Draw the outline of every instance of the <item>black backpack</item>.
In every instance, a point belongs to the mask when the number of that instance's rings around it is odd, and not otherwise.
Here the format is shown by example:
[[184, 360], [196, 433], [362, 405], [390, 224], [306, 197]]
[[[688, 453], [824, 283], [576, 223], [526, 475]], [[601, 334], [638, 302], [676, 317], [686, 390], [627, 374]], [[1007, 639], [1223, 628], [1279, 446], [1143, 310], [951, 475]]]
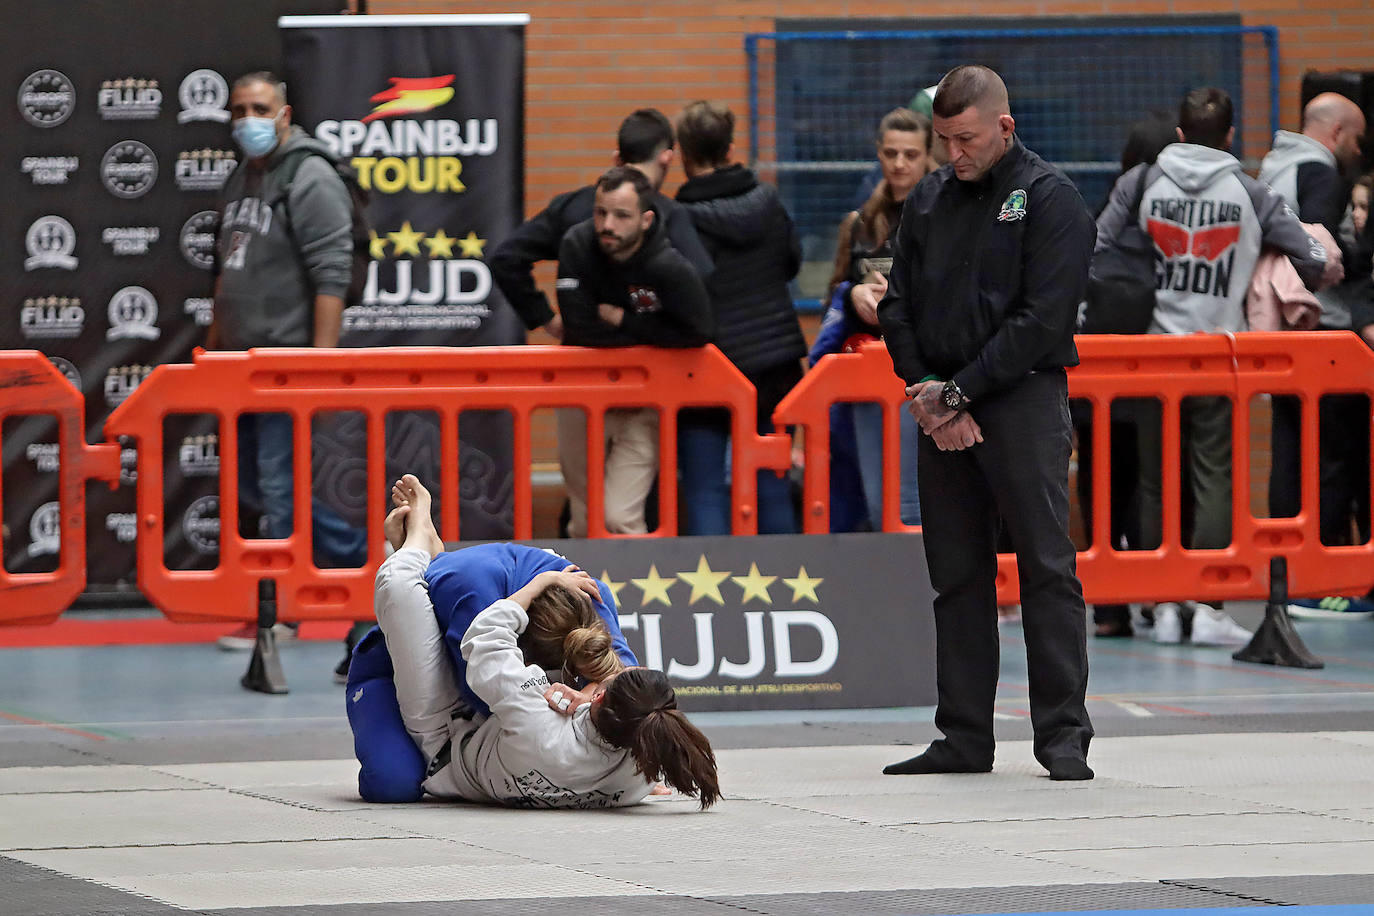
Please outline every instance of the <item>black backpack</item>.
[[294, 233], [289, 214], [289, 196], [294, 179], [302, 163], [311, 156], [318, 156], [328, 162], [342, 180], [349, 193], [352, 226], [351, 233], [353, 243], [350, 284], [344, 298], [345, 306], [353, 306], [361, 303], [368, 276], [368, 267], [372, 260], [371, 251], [372, 229], [366, 210], [370, 197], [369, 192], [360, 185], [356, 172], [349, 164], [314, 148], [305, 147], [292, 150], [285, 154], [276, 171], [276, 176], [280, 189], [280, 202], [287, 211], [287, 231]]
[[1140, 177], [1126, 223], [1114, 241], [1106, 248], [1094, 254], [1091, 261], [1085, 309], [1079, 323], [1078, 334], [1142, 334], [1148, 331], [1156, 304], [1155, 246], [1152, 240], [1139, 226], [1139, 211], [1151, 166], [1147, 165], [1140, 169]]

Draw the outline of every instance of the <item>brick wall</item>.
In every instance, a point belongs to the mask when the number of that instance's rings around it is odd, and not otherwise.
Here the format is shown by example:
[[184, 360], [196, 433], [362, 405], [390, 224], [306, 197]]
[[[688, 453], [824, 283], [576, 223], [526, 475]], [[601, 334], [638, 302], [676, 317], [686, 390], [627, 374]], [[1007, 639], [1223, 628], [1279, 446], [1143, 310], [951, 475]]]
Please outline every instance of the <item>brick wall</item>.
[[1305, 70], [1374, 67], [1374, 11], [1369, 0], [1046, 0], [933, 0], [925, 3], [884, 0], [658, 0], [654, 2], [597, 2], [593, 0], [525, 0], [511, 4], [470, 0], [369, 0], [368, 9], [375, 14], [528, 12], [533, 18], [527, 32], [527, 117], [526, 206], [533, 214], [556, 193], [588, 182], [611, 162], [614, 130], [627, 111], [648, 104], [673, 116], [688, 102], [702, 97], [726, 103], [743, 115], [748, 101], [743, 35], [773, 30], [776, 18], [801, 17], [835, 18], [839, 28], [846, 17], [1034, 16], [1101, 15], [1239, 14], [1246, 25], [1274, 25], [1280, 28], [1281, 117], [1285, 127], [1295, 124], [1300, 77]]
[[[526, 212], [532, 216], [557, 193], [585, 184], [611, 164], [616, 128], [627, 112], [642, 106], [655, 106], [672, 117], [687, 103], [701, 97], [725, 103], [743, 117], [747, 110], [746, 33], [774, 31], [776, 18], [834, 18], [841, 29], [845, 18], [977, 16], [986, 25], [987, 17], [1157, 15], [1165, 22], [1171, 14], [1239, 14], [1244, 25], [1274, 25], [1280, 29], [1280, 91], [1282, 127], [1296, 126], [1301, 76], [1309, 69], [1374, 68], [1374, 10], [1368, 0], [972, 0], [917, 3], [888, 0], [659, 0], [651, 3], [584, 0], [526, 0], [512, 4], [456, 0], [369, 0], [369, 12], [379, 14], [528, 12], [532, 17], [527, 33], [526, 138]], [[1267, 435], [1256, 432], [1251, 508], [1261, 513], [1265, 505], [1261, 482], [1267, 479]], [[537, 470], [557, 467], [550, 428], [537, 438]], [[541, 493], [540, 533], [551, 533], [557, 493]], [[547, 265], [535, 274], [552, 296], [553, 271]], [[747, 160], [747, 134], [737, 137], [737, 156]], [[671, 195], [682, 176], [673, 175], [664, 190]], [[536, 332], [530, 342], [548, 343], [547, 336]], [[1255, 418], [1262, 424], [1268, 411], [1263, 406]], [[816, 322], [805, 321], [809, 337]]]

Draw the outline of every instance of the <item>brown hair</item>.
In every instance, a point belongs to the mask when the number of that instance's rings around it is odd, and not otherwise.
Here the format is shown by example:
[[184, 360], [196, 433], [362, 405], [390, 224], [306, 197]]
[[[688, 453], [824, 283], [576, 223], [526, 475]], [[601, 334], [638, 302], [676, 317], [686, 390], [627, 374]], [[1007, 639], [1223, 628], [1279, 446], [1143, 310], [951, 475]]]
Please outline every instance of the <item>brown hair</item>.
[[979, 108], [986, 112], [990, 109], [1005, 109], [1008, 105], [1008, 96], [1005, 84], [996, 72], [982, 65], [963, 65], [950, 70], [939, 82], [932, 104], [933, 115], [943, 118], [955, 118], [970, 107]]
[[733, 139], [734, 115], [726, 106], [703, 100], [689, 104], [678, 119], [676, 127], [678, 140], [684, 160], [703, 166], [718, 167], [727, 164], [729, 150]]
[[548, 670], [560, 670], [564, 681], [571, 683], [580, 675], [590, 681], [599, 682], [621, 670], [624, 666], [614, 651], [609, 631], [585, 594], [559, 585], [551, 585], [531, 600], [528, 616], [530, 622], [518, 642], [530, 662]]
[[613, 167], [600, 176], [595, 186], [598, 191], [614, 192], [627, 182], [632, 186], [636, 194], [639, 208], [641, 213], [652, 209], [653, 187], [646, 175], [638, 169], [625, 165]]
[[654, 781], [661, 779], [683, 793], [698, 799], [702, 809], [709, 807], [720, 798], [716, 761], [709, 742], [676, 706], [675, 694], [663, 671], [644, 668], [631, 668], [622, 672], [611, 681], [591, 712], [592, 722], [602, 737], [614, 747], [628, 750], [636, 763], [637, 772]]
[[[889, 211], [893, 203], [886, 181], [881, 181], [860, 210], [860, 226], [867, 244], [875, 246], [884, 242], [895, 228], [889, 221]], [[876, 142], [880, 146], [886, 133], [893, 131], [919, 133], [923, 135], [925, 151], [929, 155], [932, 138], [931, 119], [924, 115], [905, 108], [897, 108], [885, 115], [880, 122], [876, 135]]]

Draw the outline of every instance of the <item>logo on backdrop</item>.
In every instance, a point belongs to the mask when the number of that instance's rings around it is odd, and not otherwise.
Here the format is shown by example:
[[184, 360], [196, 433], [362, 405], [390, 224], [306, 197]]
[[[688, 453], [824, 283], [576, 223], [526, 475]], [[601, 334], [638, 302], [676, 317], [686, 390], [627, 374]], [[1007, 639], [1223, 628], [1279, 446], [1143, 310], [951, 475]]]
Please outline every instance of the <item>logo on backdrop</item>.
[[156, 300], [148, 290], [138, 286], [128, 286], [116, 292], [109, 302], [107, 313], [110, 326], [106, 333], [106, 340], [133, 338], [155, 340], [159, 338], [161, 331], [156, 325], [158, 306]]
[[194, 121], [213, 121], [226, 124], [230, 119], [230, 113], [225, 109], [229, 96], [229, 88], [225, 79], [216, 71], [209, 69], [196, 69], [184, 78], [179, 88], [178, 97], [183, 110], [178, 115], [178, 123], [184, 124]]
[[181, 253], [188, 263], [198, 268], [208, 270], [213, 269], [218, 213], [212, 210], [204, 210], [193, 214], [182, 226], [179, 237]]
[[[82, 378], [78, 369], [70, 360], [58, 356], [48, 355], [49, 359], [79, 392], [82, 387]], [[69, 300], [75, 302], [79, 307], [80, 299]]]
[[112, 254], [118, 256], [139, 256], [148, 254], [150, 245], [160, 239], [160, 229], [156, 227], [107, 227], [102, 232], [102, 242], [111, 246]]
[[423, 114], [447, 104], [454, 96], [454, 74], [426, 78], [388, 77], [390, 87], [372, 96], [373, 110], [359, 120], [322, 120], [314, 132], [339, 157], [349, 159], [363, 188], [389, 194], [407, 191], [414, 193], [457, 193], [467, 190], [460, 178], [462, 167], [460, 156], [490, 156], [498, 150], [498, 120], [470, 118], [463, 122], [447, 119], [413, 120], [401, 116]]
[[[604, 570], [600, 579], [621, 604], [621, 629], [639, 631], [644, 637], [646, 666], [663, 670], [671, 677], [693, 682], [717, 675], [744, 681], [764, 675], [787, 678], [816, 677], [829, 673], [839, 660], [840, 642], [834, 623], [821, 611], [795, 607], [803, 603], [820, 605], [818, 589], [825, 580], [808, 574], [805, 565], [799, 565], [796, 577], [762, 574], [754, 562], [744, 576], [711, 567], [702, 554], [695, 570], [662, 575], [652, 563], [644, 577], [615, 582]], [[715, 612], [705, 610], [692, 612], [697, 652], [686, 662], [664, 657], [662, 630], [663, 613], [652, 613], [652, 605], [661, 604], [666, 608], [701, 605], [734, 603], [733, 589], [722, 589], [728, 580], [739, 592], [740, 605], [765, 606], [769, 609], [743, 611], [748, 652], [743, 662], [725, 658], [717, 652]], [[821, 683], [801, 685], [764, 684], [685, 688], [687, 694], [712, 694], [835, 691], [840, 685]], [[639, 592], [639, 612], [626, 614], [633, 592], [622, 598], [619, 593], [630, 584]], [[793, 642], [794, 631], [813, 647], [809, 657], [799, 657]], [[672, 594], [672, 589], [683, 582], [690, 588], [690, 594]], [[768, 668], [768, 645], [773, 648], [771, 672]], [[765, 638], [765, 620], [771, 628], [771, 641]], [[793, 607], [776, 607], [775, 602]]]
[[21, 163], [21, 170], [23, 174], [29, 175], [34, 186], [64, 185], [69, 183], [70, 175], [79, 168], [79, 158], [75, 156], [47, 156], [45, 157], [25, 157]]
[[372, 96], [370, 101], [376, 104], [372, 112], [361, 119], [364, 124], [384, 118], [429, 111], [449, 102], [454, 96], [453, 85], [455, 74], [429, 78], [411, 78], [389, 77], [390, 87]]
[[124, 140], [112, 146], [102, 157], [100, 169], [102, 179], [107, 189], [115, 196], [126, 199], [135, 199], [147, 193], [156, 181], [158, 169], [157, 160], [152, 150], [144, 143], [134, 140]]
[[213, 554], [218, 550], [220, 529], [219, 506], [218, 496], [210, 495], [195, 500], [187, 509], [183, 517], [182, 528], [187, 541], [197, 552], [204, 554]]
[[106, 530], [114, 533], [117, 541], [121, 543], [131, 543], [136, 540], [137, 532], [136, 513], [108, 513], [106, 517]]
[[104, 395], [107, 406], [113, 408], [124, 402], [150, 373], [154, 367], [136, 364], [132, 365], [111, 366], [106, 372], [104, 383]]
[[[85, 313], [79, 298], [50, 296], [25, 299], [20, 310], [20, 320], [21, 332], [26, 339], [34, 340], [53, 339], [70, 339], [79, 336], [84, 328]], [[73, 378], [74, 368], [69, 361], [51, 358], [79, 390], [79, 374]]]
[[103, 120], [145, 120], [157, 118], [160, 114], [163, 97], [157, 80], [147, 79], [130, 78], [103, 81], [97, 95], [100, 115]]
[[29, 228], [24, 239], [29, 256], [25, 261], [25, 271], [46, 268], [73, 270], [78, 266], [78, 260], [73, 254], [76, 244], [76, 233], [71, 224], [60, 216], [49, 215], [38, 218]]
[[21, 84], [18, 95], [18, 106], [21, 114], [28, 123], [41, 128], [55, 127], [68, 119], [74, 109], [76, 94], [73, 83], [61, 72], [49, 69], [43, 69], [30, 74]]
[[[492, 313], [488, 300], [493, 286], [490, 271], [483, 259], [486, 241], [471, 230], [464, 236], [451, 236], [442, 228], [429, 232], [416, 230], [407, 219], [398, 230], [374, 234], [369, 247], [372, 256], [361, 305], [347, 307], [343, 315], [344, 331], [429, 331], [479, 328]], [[379, 275], [378, 261], [394, 259], [394, 280], [388, 290]], [[424, 256], [428, 262], [413, 260]]]
[[119, 479], [121, 484], [132, 485], [137, 482], [137, 449], [131, 448], [121, 448], [120, 455], [120, 472]]
[[235, 169], [237, 162], [237, 155], [235, 151], [222, 149], [200, 149], [179, 152], [175, 167], [175, 180], [178, 188], [184, 191], [217, 191], [221, 189], [228, 177]]
[[218, 450], [218, 436], [214, 434], [204, 434], [184, 437], [178, 451], [178, 462], [181, 473], [186, 477], [217, 477], [219, 473], [220, 461]]
[[207, 327], [213, 322], [213, 298], [194, 297], [183, 300], [183, 314], [191, 316], [196, 326], [201, 327]]
[[57, 472], [60, 468], [60, 445], [56, 443], [36, 443], [29, 443], [25, 451], [26, 459], [33, 463], [35, 472]]
[[46, 555], [55, 555], [60, 552], [61, 540], [60, 507], [58, 501], [51, 501], [38, 507], [31, 518], [29, 524], [30, 543], [27, 549], [27, 555], [31, 558]]

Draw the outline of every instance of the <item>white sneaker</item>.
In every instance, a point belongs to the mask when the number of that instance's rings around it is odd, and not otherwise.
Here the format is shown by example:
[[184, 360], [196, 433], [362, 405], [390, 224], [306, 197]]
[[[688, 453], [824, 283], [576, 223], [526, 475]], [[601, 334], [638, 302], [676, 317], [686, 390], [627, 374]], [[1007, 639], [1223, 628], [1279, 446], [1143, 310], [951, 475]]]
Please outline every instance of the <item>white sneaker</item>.
[[1154, 642], [1162, 644], [1179, 644], [1182, 640], [1182, 625], [1180, 617], [1180, 608], [1177, 603], [1165, 602], [1156, 605], [1154, 609], [1154, 622], [1152, 636]]
[[1229, 615], [1206, 604], [1197, 603], [1192, 628], [1192, 643], [1196, 645], [1239, 647], [1247, 645], [1252, 637], [1251, 632], [1242, 627]]
[[[218, 638], [217, 644], [222, 651], [251, 651], [256, 646], [257, 628], [256, 624], [245, 624], [230, 633]], [[286, 623], [278, 623], [273, 626], [273, 632], [276, 642], [294, 641], [297, 637], [296, 627]]]

